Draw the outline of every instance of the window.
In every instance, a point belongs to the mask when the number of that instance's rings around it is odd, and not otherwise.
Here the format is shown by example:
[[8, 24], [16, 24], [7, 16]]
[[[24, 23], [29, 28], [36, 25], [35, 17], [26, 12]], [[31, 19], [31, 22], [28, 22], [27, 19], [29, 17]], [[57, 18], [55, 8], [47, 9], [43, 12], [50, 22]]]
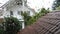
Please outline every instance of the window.
[[16, 1], [17, 5], [22, 5], [22, 0], [18, 0]]
[[27, 11], [28, 15], [30, 15], [30, 11]]
[[22, 11], [18, 11], [18, 15], [21, 15]]
[[0, 10], [0, 16], [4, 15], [3, 14], [2, 10], [1, 12]]
[[10, 15], [13, 15], [13, 11], [10, 11]]
[[27, 1], [27, 0], [24, 1], [26, 5]]
[[18, 15], [20, 15], [20, 11], [18, 11]]

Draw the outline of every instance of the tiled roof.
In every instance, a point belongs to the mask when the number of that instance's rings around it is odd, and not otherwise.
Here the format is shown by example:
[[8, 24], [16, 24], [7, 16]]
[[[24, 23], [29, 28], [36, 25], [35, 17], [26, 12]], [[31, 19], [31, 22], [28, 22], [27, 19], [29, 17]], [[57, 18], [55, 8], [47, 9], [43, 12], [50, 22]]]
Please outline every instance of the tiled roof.
[[26, 27], [26, 28], [19, 32], [17, 33], [20, 34], [60, 34], [60, 12], [52, 12], [50, 13], [49, 13], [44, 16], [38, 20], [37, 21], [36, 23], [31, 25], [31, 26]]

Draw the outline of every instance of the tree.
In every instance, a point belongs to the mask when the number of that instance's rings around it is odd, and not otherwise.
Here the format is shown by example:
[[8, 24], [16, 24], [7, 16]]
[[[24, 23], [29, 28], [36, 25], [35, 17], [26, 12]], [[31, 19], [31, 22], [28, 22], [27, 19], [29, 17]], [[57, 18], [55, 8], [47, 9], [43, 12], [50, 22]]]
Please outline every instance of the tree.
[[0, 34], [4, 34], [4, 27], [0, 25]]
[[60, 0], [55, 0], [52, 7], [54, 11], [58, 6], [59, 8], [60, 5]]
[[38, 19], [42, 16], [43, 16], [48, 13], [49, 13], [49, 7], [47, 10], [44, 8], [42, 8], [41, 11], [38, 11], [40, 12], [35, 15], [36, 17], [36, 19]]
[[22, 12], [21, 15], [23, 16], [24, 20], [25, 26], [30, 25], [34, 23], [42, 16], [43, 16], [49, 12], [49, 8], [47, 11], [45, 8], [42, 8], [40, 12], [35, 14], [34, 16], [29, 16], [27, 12]]
[[16, 34], [21, 28], [21, 24], [19, 20], [17, 18], [13, 17], [5, 17], [5, 20], [3, 24], [5, 28], [5, 32], [7, 33], [4, 34]]
[[56, 8], [56, 10], [60, 10], [60, 6]]
[[28, 21], [31, 19], [31, 15], [30, 17], [27, 12], [22, 12], [21, 14], [23, 17], [25, 25], [26, 26], [31, 23]]

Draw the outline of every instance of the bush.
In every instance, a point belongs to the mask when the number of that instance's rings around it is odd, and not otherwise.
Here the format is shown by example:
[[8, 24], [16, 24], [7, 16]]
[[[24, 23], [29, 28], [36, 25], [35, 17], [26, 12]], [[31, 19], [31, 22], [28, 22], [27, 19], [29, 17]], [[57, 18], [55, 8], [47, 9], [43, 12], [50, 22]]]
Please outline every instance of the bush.
[[5, 28], [5, 32], [7, 33], [4, 34], [16, 34], [21, 28], [21, 24], [19, 20], [17, 18], [13, 17], [5, 17], [5, 22], [4, 20], [5, 25], [4, 23]]
[[29, 16], [27, 12], [22, 12], [22, 14], [20, 15], [22, 15], [24, 20], [25, 26], [29, 25], [31, 23], [29, 21], [32, 17], [30, 15]]
[[45, 8], [42, 8], [41, 11], [41, 13], [45, 13], [46, 14], [50, 12], [48, 10], [50, 9], [46, 10]]
[[0, 25], [0, 34], [4, 34], [4, 27]]
[[60, 10], [60, 6], [56, 8], [56, 10]]
[[44, 8], [42, 8], [40, 12], [35, 14], [34, 16], [29, 16], [27, 12], [22, 12], [22, 14], [21, 14], [24, 18], [24, 20], [25, 26], [30, 25], [37, 21], [38, 19], [48, 13], [50, 12]]

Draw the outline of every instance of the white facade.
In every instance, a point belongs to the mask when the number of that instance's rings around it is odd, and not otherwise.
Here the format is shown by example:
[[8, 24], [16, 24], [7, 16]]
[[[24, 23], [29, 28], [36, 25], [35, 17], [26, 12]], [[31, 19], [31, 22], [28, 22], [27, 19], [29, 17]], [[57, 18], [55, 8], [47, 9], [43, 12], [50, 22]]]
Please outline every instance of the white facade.
[[[5, 15], [5, 17], [12, 15], [12, 16], [17, 18], [21, 21], [24, 21], [23, 18], [21, 15], [21, 11], [25, 12], [23, 11], [29, 12], [27, 13], [31, 15], [29, 16], [33, 16], [35, 12], [34, 10], [28, 7], [26, 3], [28, 1], [26, 0], [10, 0], [2, 6], [1, 7], [3, 11], [2, 10], [3, 14], [4, 15], [0, 16], [0, 19], [2, 17], [3, 19]], [[22, 30], [24, 27], [24, 22], [22, 24]]]

